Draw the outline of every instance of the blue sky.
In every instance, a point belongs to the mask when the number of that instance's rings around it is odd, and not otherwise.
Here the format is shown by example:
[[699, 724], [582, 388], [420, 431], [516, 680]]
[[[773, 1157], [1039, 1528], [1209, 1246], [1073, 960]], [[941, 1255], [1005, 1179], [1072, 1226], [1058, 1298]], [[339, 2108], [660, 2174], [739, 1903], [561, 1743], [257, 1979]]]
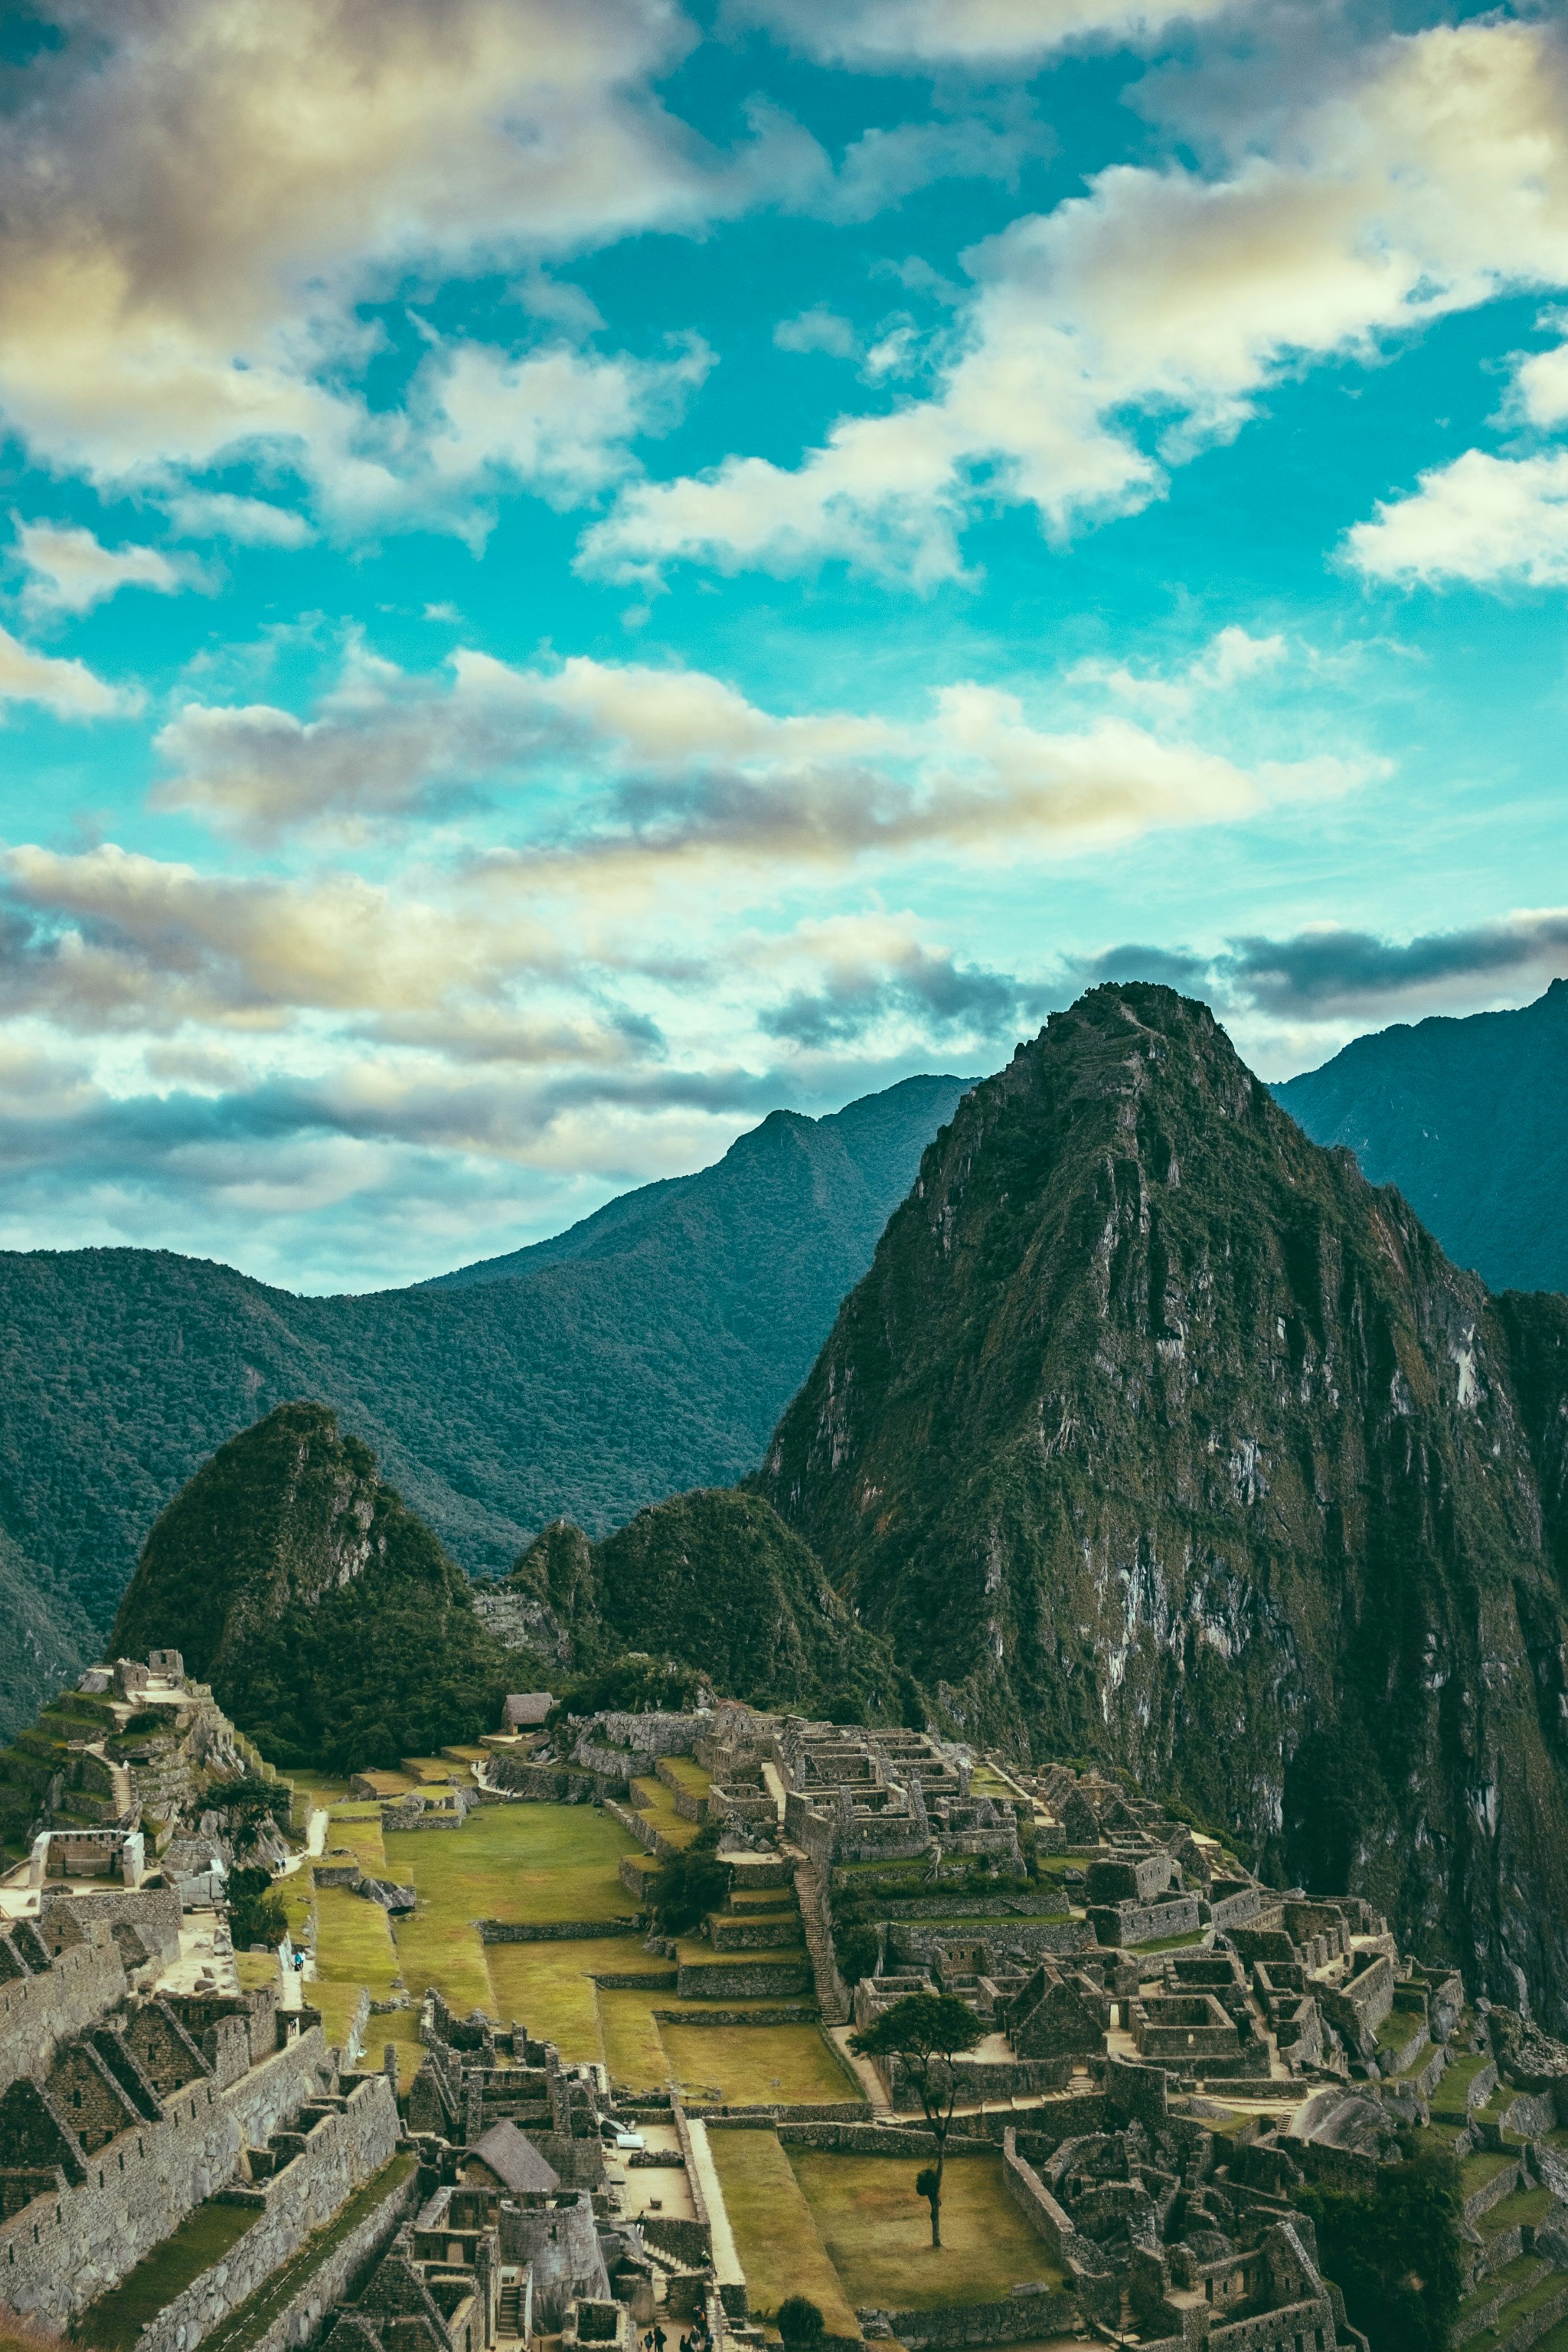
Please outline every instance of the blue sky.
[[355, 1289], [415, 1278], [552, 1231], [626, 1185], [709, 1161], [774, 1103], [819, 1111], [922, 1067], [983, 1071], [1094, 979], [1145, 973], [1207, 996], [1263, 1075], [1286, 1076], [1387, 1022], [1527, 1001], [1568, 963], [1562, 806], [1568, 509], [1568, 40], [1560, 13], [1249, 0], [41, 0], [0, 11], [0, 1246], [133, 1243], [218, 1256], [288, 1286]]

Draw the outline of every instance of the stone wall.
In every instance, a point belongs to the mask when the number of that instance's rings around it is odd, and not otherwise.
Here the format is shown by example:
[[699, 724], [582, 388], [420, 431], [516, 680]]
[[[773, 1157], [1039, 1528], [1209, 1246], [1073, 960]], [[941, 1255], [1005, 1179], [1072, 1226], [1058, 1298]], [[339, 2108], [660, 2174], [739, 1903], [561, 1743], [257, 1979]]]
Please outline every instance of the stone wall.
[[604, 1809], [635, 1837], [645, 1849], [661, 1862], [672, 1860], [681, 1849], [659, 1831], [650, 1816], [637, 1808], [606, 1798]]
[[1124, 1948], [1195, 1933], [1201, 1926], [1199, 1899], [1195, 1897], [1179, 1896], [1168, 1901], [1145, 1904], [1125, 1902], [1091, 1910], [1090, 1916], [1100, 1944]]
[[606, 1738], [616, 1748], [631, 1748], [649, 1757], [691, 1753], [699, 1739], [713, 1727], [712, 1715], [661, 1713], [636, 1714], [610, 1711], [596, 1718]]
[[984, 1919], [975, 1922], [973, 1933], [967, 1919], [959, 1927], [900, 1918], [889, 1922], [887, 1940], [889, 1960], [927, 1968], [934, 1960], [939, 1947], [961, 1941], [986, 1943], [997, 1950], [1016, 1951], [1032, 1956], [1071, 1957], [1099, 1948], [1093, 1929], [1088, 1919], [1068, 1917], [1057, 1920], [1016, 1916], [1005, 1920]]
[[351, 2195], [388, 2161], [396, 2147], [399, 2127], [395, 2097], [391, 2083], [380, 2074], [361, 2079], [342, 2110], [329, 2111], [310, 2128], [299, 2153], [262, 2187], [267, 2207], [260, 2220], [215, 2264], [162, 2309], [139, 2336], [135, 2352], [188, 2352], [299, 2251], [312, 2232], [330, 2222]]
[[247, 2347], [247, 2352], [284, 2352], [314, 2341], [336, 2305], [350, 2296], [389, 2246], [402, 2222], [416, 2210], [419, 2201], [419, 2174], [416, 2167], [364, 2216], [298, 2288], [261, 2335]]
[[44, 2076], [58, 2042], [97, 2021], [127, 1991], [124, 1966], [107, 1923], [94, 1925], [84, 1942], [67, 1948], [41, 1973], [0, 1983], [0, 2090], [22, 2075]]
[[140, 2123], [92, 2155], [84, 2185], [37, 2198], [0, 2225], [0, 2303], [57, 2328], [120, 2280], [195, 2207], [232, 2179], [241, 2147], [263, 2147], [319, 2089], [329, 2062], [319, 2027], [314, 2027], [221, 2090], [209, 2082], [195, 2082], [168, 2100], [162, 2121]]
[[[498, 1788], [510, 1794], [533, 1801], [563, 1803], [590, 1803], [598, 1801], [605, 1792], [604, 1784], [588, 1773], [570, 1769], [538, 1765], [515, 1757], [499, 1755], [489, 1769]], [[624, 1794], [626, 1782], [618, 1780], [614, 1787]]]
[[1120, 2317], [1121, 2292], [1099, 2247], [1080, 2236], [1068, 2215], [1056, 2200], [1028, 2161], [1017, 2152], [1016, 2131], [1009, 2126], [1005, 2133], [1003, 2147], [1003, 2180], [1008, 2193], [1057, 2262], [1077, 2277], [1079, 2296], [1094, 2309], [1095, 2315], [1115, 2326]]
[[1024, 2285], [994, 2303], [883, 2314], [891, 2336], [905, 2346], [935, 2352], [946, 2352], [946, 2347], [983, 2346], [1079, 2336], [1083, 2318], [1077, 2297], [1059, 2287]]
[[577, 1940], [641, 1934], [640, 1920], [613, 1918], [600, 1921], [516, 1922], [483, 1919], [477, 1923], [480, 1941], [485, 1944], [563, 1940]]
[[806, 1992], [811, 1985], [806, 1964], [758, 1959], [737, 1959], [679, 1966], [677, 1990], [679, 2000], [717, 1998], [730, 2000], [783, 1997]]
[[134, 1889], [117, 1885], [100, 1891], [71, 1895], [46, 1888], [40, 1897], [40, 1928], [47, 1939], [52, 1915], [66, 1914], [86, 1932], [94, 1920], [133, 1928], [151, 1956], [172, 1959], [177, 1953], [183, 1912], [179, 1894], [174, 1887]]

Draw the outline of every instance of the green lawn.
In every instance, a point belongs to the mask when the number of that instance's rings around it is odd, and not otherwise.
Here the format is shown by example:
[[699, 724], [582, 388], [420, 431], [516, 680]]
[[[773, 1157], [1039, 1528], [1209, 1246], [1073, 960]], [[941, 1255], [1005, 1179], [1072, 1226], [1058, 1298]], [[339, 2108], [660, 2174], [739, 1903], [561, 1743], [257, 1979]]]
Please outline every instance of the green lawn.
[[1529, 2318], [1544, 2305], [1561, 2295], [1566, 2283], [1563, 2273], [1553, 2271], [1526, 2288], [1501, 2307], [1495, 2321], [1489, 2326], [1467, 2338], [1467, 2343], [1476, 2347], [1476, 2352], [1491, 2352], [1513, 2335], [1520, 2323]]
[[1479, 2218], [1476, 2226], [1483, 2236], [1496, 2236], [1516, 2224], [1533, 2226], [1544, 2220], [1553, 2202], [1550, 2190], [1543, 2187], [1513, 2191]]
[[1462, 2120], [1466, 2113], [1469, 2086], [1489, 2061], [1487, 2055], [1476, 2053], [1463, 2053], [1452, 2057], [1429, 2103], [1432, 2116]]
[[665, 1766], [684, 1791], [697, 1797], [705, 1797], [711, 1784], [711, 1773], [690, 1757], [672, 1757], [663, 1759]]
[[307, 1980], [302, 1989], [305, 2002], [321, 2011], [323, 2035], [328, 2044], [346, 2054], [348, 2040], [363, 1988], [354, 1983]]
[[587, 1806], [521, 1803], [476, 1809], [459, 1831], [392, 1832], [384, 1839], [389, 1875], [417, 1887], [421, 1907], [441, 1915], [455, 1927], [481, 1917], [520, 1922], [595, 1921], [632, 1916], [636, 1906], [616, 1874], [621, 1855], [635, 1850], [633, 1839], [609, 1816]]
[[[588, 1807], [526, 1803], [477, 1809], [459, 1831], [392, 1832], [385, 1839], [387, 1875], [416, 1887], [418, 1910], [400, 1920], [394, 1931], [405, 1981], [416, 1999], [434, 1984], [462, 2016], [477, 2007], [517, 2017], [535, 2031], [552, 2032], [549, 2022], [518, 2004], [524, 1981], [538, 1981], [546, 2005], [566, 1990], [565, 2031], [576, 2018], [591, 2039], [581, 2055], [597, 2057], [592, 1986], [566, 1989], [565, 1979], [582, 1972], [562, 1964], [559, 1947], [490, 1947], [504, 1969], [505, 1998], [493, 1982], [474, 1922], [486, 1917], [520, 1922], [599, 1921], [634, 1916], [634, 1905], [616, 1874], [620, 1855], [633, 1849], [633, 1840], [610, 1817]], [[527, 1962], [499, 1958], [531, 1949], [537, 1954], [531, 1979]]]
[[1038, 2279], [1058, 2284], [1062, 2274], [1003, 2186], [999, 2158], [965, 2156], [950, 2159], [945, 2171], [942, 2250], [931, 2248], [928, 2206], [913, 2191], [918, 2159], [852, 2156], [800, 2148], [787, 2151], [821, 2237], [852, 2305], [895, 2309], [925, 2309], [996, 2300], [1013, 2284]]
[[676, 1811], [672, 1791], [661, 1781], [652, 1777], [637, 1777], [630, 1783], [635, 1809], [644, 1813], [673, 1845], [683, 1848], [690, 1843], [697, 1834], [700, 1824], [686, 1820]]
[[374, 1998], [388, 1998], [399, 1969], [387, 1915], [379, 1906], [344, 1888], [327, 1886], [316, 1889], [316, 1979], [321, 1981], [366, 1986]]
[[1467, 2198], [1486, 2185], [1504, 2170], [1517, 2168], [1517, 2154], [1500, 2150], [1482, 2149], [1462, 2160], [1460, 2168], [1461, 2194]]
[[345, 1849], [369, 1875], [380, 1877], [387, 1874], [379, 1807], [359, 1805], [334, 1807], [330, 1811], [321, 1860], [330, 1864], [344, 1857], [335, 1850]]
[[663, 2088], [671, 2075], [672, 2063], [661, 2037], [662, 2029], [652, 2015], [652, 2005], [664, 1997], [645, 1991], [615, 1990], [602, 1986], [595, 1988], [603, 2056], [613, 2082], [636, 2091]]
[[815, 2024], [683, 2028], [666, 2021], [658, 2028], [673, 2073], [683, 2084], [704, 2085], [731, 2105], [804, 2104], [862, 2099], [863, 2087], [840, 2062]]
[[[494, 2014], [496, 2003], [482, 1945], [473, 1927], [458, 1926], [437, 1913], [405, 1915], [395, 1930], [397, 1955], [407, 1990], [416, 2004], [431, 1986], [439, 1990], [458, 2015], [466, 2018], [476, 2007]], [[430, 1833], [430, 1843], [446, 1842], [446, 1833]]]
[[[493, 2008], [502, 2022], [516, 2019], [536, 2037], [557, 2042], [565, 2062], [605, 2062], [595, 1974], [653, 1967], [635, 1937], [537, 1943], [491, 1945], [483, 1948], [493, 1990]], [[646, 2005], [652, 1996], [642, 1993], [626, 1996]]]
[[786, 2153], [772, 2131], [712, 2131], [709, 2142], [754, 2315], [771, 2316], [788, 2295], [801, 2293], [819, 2305], [829, 2333], [857, 2338], [860, 2329]]
[[400, 2093], [407, 2091], [425, 2059], [425, 2049], [419, 2039], [419, 2009], [413, 2006], [397, 2011], [374, 2014], [368, 2020], [364, 2034], [364, 2050], [360, 2064], [369, 2070], [379, 2071], [384, 2063], [385, 2044], [393, 2043], [397, 2050], [398, 2086]]
[[89, 2305], [75, 2322], [73, 2331], [78, 2339], [110, 2352], [131, 2352], [142, 2328], [193, 2282], [219, 2261], [261, 2217], [260, 2208], [207, 2202], [197, 2207], [173, 2234], [142, 2261], [119, 2285]]

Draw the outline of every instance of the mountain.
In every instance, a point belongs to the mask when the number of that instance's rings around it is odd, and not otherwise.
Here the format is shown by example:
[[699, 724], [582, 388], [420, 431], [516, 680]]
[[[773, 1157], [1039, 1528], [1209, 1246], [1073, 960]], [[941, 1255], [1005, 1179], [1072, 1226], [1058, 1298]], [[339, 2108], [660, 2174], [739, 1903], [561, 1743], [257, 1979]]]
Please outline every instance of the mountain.
[[1368, 1895], [1397, 1923], [1405, 1948], [1459, 1958], [1492, 1992], [1568, 2020], [1568, 1302], [1547, 1296], [1495, 1298], [1449, 1262], [1397, 1192], [1367, 1183], [1350, 1151], [1317, 1148], [1245, 1067], [1206, 1008], [1153, 985], [1094, 990], [968, 1097], [933, 1145], [752, 1484], [814, 1549], [837, 1589], [967, 1737], [1112, 1760], [1245, 1836], [1254, 1855], [1286, 1880]]
[[210, 1684], [220, 1706], [272, 1761], [342, 1768], [395, 1763], [405, 1754], [433, 1754], [446, 1742], [471, 1740], [494, 1725], [513, 1664], [475, 1612], [469, 1580], [447, 1556], [432, 1533], [377, 1476], [375, 1456], [318, 1402], [287, 1402], [221, 1447], [165, 1508], [153, 1526], [111, 1632], [110, 1654], [144, 1657], [153, 1647], [180, 1649], [189, 1673]]
[[1568, 983], [1557, 979], [1541, 999], [1523, 1009], [1400, 1025], [1356, 1040], [1320, 1068], [1274, 1087], [1276, 1097], [1316, 1142], [1350, 1146], [1372, 1182], [1394, 1182], [1456, 1263], [1473, 1267], [1492, 1288], [1568, 1289]]
[[7, 1536], [0, 1536], [0, 1741], [35, 1717], [41, 1700], [70, 1684], [96, 1654], [99, 1636], [84, 1612], [49, 1570], [25, 1556]]
[[[878, 1234], [966, 1081], [917, 1076], [820, 1121], [776, 1111], [710, 1169], [625, 1195], [555, 1240], [425, 1286], [359, 1297], [300, 1298], [207, 1261], [133, 1248], [0, 1254], [0, 1527], [99, 1633], [109, 1624], [153, 1518], [216, 1446], [284, 1400], [317, 1397], [378, 1454], [385, 1475], [471, 1573], [507, 1570], [535, 1529], [564, 1512], [599, 1534], [663, 1495], [734, 1478], [757, 1460], [781, 1409], [809, 1368], [844, 1293], [868, 1265]], [[22, 1693], [13, 1723], [32, 1711]], [[43, 1675], [31, 1705], [53, 1686]]]
[[645, 1510], [598, 1545], [563, 1520], [542, 1531], [507, 1580], [478, 1594], [481, 1612], [517, 1613], [518, 1632], [580, 1672], [633, 1650], [673, 1657], [700, 1666], [721, 1692], [784, 1708], [830, 1708], [838, 1720], [897, 1715], [906, 1689], [886, 1645], [861, 1628], [829, 1583], [811, 1551], [763, 1498], [730, 1489], [683, 1494]]

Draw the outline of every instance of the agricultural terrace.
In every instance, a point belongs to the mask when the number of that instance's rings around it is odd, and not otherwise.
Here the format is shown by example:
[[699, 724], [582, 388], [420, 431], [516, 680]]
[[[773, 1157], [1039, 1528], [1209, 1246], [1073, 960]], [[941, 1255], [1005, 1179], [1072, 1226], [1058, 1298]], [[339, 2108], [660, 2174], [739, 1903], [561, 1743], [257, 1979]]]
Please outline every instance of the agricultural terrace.
[[[363, 2000], [408, 2005], [372, 2014], [363, 2029], [367, 2062], [379, 2064], [384, 2043], [396, 2044], [404, 2088], [421, 2062], [416, 2022], [424, 1991], [434, 1986], [460, 2015], [478, 2008], [558, 2043], [565, 2060], [604, 2063], [613, 2080], [636, 2092], [674, 2084], [689, 2095], [733, 2103], [844, 2101], [861, 2090], [814, 2021], [711, 2024], [782, 2005], [777, 2000], [679, 1998], [679, 1964], [650, 1961], [631, 1925], [639, 1905], [620, 1878], [621, 1862], [647, 1860], [628, 1832], [594, 1806], [525, 1801], [477, 1808], [459, 1830], [383, 1831], [379, 1801], [352, 1799], [328, 1786], [310, 1800], [329, 1799], [324, 1864], [353, 1860], [369, 1874], [416, 1887], [416, 1910], [395, 1918], [343, 1887], [315, 1886], [315, 1975], [305, 1996], [321, 2010], [328, 2039], [342, 2043]], [[583, 1936], [485, 1944], [478, 1927], [485, 1919], [520, 1925], [583, 1927]], [[659, 1827], [681, 1844], [695, 1832], [674, 1810], [668, 1787], [642, 1781]], [[437, 1769], [450, 1781], [460, 1767], [409, 1759], [402, 1774], [378, 1774], [391, 1798], [420, 1780], [429, 1789]], [[279, 1883], [299, 1937], [310, 1899], [303, 1872]], [[698, 1969], [724, 1959], [707, 1941], [682, 1939], [679, 1959]], [[807, 1956], [799, 1941], [769, 1954], [797, 1983]], [[797, 1990], [790, 2005], [810, 2011]]]

